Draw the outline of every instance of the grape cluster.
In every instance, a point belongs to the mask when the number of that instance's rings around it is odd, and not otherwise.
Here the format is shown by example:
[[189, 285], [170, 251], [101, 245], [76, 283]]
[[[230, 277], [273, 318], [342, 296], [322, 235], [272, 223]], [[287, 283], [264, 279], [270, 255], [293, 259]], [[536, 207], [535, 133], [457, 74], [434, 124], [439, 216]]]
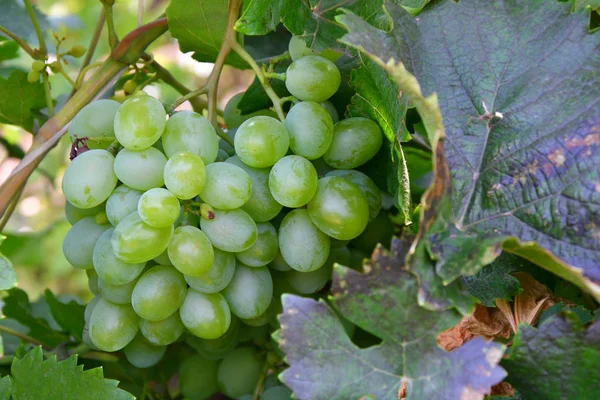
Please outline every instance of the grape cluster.
[[369, 223], [388, 218], [381, 212], [382, 192], [367, 175], [354, 169], [369, 161], [382, 147], [382, 132], [376, 123], [366, 118], [349, 118], [338, 121], [336, 109], [327, 101], [340, 87], [340, 73], [333, 62], [312, 52], [298, 51], [290, 44], [293, 61], [286, 73], [286, 87], [297, 100], [281, 123], [270, 109], [243, 116], [237, 107], [241, 95], [235, 96], [225, 109], [225, 121], [234, 140], [233, 148], [220, 139], [210, 122], [200, 114], [188, 111], [177, 112], [167, 119], [164, 106], [156, 99], [140, 91], [121, 103], [111, 100], [98, 100], [84, 107], [74, 119], [69, 131], [74, 143], [85, 136], [87, 149], [75, 157], [66, 169], [62, 185], [66, 201], [66, 215], [72, 225], [63, 242], [64, 255], [75, 268], [87, 269], [91, 291], [97, 295], [86, 307], [84, 339], [95, 348], [110, 352], [123, 349], [128, 362], [142, 369], [156, 364], [163, 356], [168, 345], [182, 340], [199, 352], [186, 358], [180, 369], [181, 392], [194, 393], [194, 398], [204, 398], [219, 390], [234, 398], [250, 393], [262, 369], [265, 355], [247, 343], [267, 342], [269, 325], [281, 309], [280, 295], [285, 292], [311, 294], [320, 291], [330, 279], [333, 263], [350, 264], [353, 250], [346, 246], [352, 240], [355, 248], [372, 249], [372, 238], [380, 235], [380, 224], [369, 231]]

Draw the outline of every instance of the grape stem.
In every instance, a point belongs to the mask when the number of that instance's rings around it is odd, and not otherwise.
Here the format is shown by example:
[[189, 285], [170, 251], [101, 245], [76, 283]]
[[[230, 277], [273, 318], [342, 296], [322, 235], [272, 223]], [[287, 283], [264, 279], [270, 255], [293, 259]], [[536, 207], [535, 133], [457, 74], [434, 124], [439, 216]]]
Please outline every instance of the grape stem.
[[54, 116], [54, 105], [51, 93], [51, 90], [49, 82], [48, 74], [46, 70], [45, 70], [41, 72], [45, 95], [45, 99], [48, 111], [49, 118]]
[[72, 97], [76, 90], [80, 88], [86, 73], [91, 69], [97, 66], [103, 65], [101, 63], [95, 63], [90, 65], [92, 59], [94, 54], [102, 32], [105, 22], [105, 11], [102, 7], [99, 18], [94, 31], [88, 47], [77, 78], [76, 80], [77, 88], [72, 90], [69, 97]]
[[103, 62], [99, 62], [87, 65], [81, 69], [79, 73], [76, 81], [74, 90], [76, 90], [80, 88], [82, 84], [85, 77], [85, 75], [89, 70], [102, 66]]
[[[173, 88], [184, 97], [192, 93], [189, 89], [180, 82], [167, 70], [154, 60], [150, 64], [156, 73], [158, 78], [165, 83]], [[198, 94], [195, 94], [183, 101], [189, 100], [195, 112], [201, 113], [208, 106], [207, 102], [198, 96]], [[170, 115], [174, 109], [182, 103], [179, 103], [176, 107], [170, 106]]]
[[27, 335], [12, 329], [5, 326], [0, 325], [0, 332], [4, 332], [5, 333], [19, 338], [32, 344], [37, 346], [41, 346], [45, 348], [49, 348], [47, 346], [35, 339]]
[[278, 79], [284, 81], [286, 80], [286, 74], [284, 73], [280, 73], [264, 71], [263, 74], [265, 78], [270, 79]]
[[47, 51], [45, 41], [43, 35], [33, 8], [30, 0], [24, 0], [25, 6], [30, 18], [39, 42], [39, 53], [45, 58]]
[[103, 2], [105, 13], [107, 29], [108, 29], [108, 38], [111, 49], [114, 49], [117, 45], [119, 41], [114, 24], [113, 11], [113, 2]]
[[33, 58], [35, 59], [39, 59], [40, 58], [38, 53], [33, 49], [21, 38], [15, 34], [4, 27], [0, 25], [0, 32], [1, 32], [10, 38], [14, 41], [26, 52]]
[[263, 391], [263, 387], [265, 382], [270, 365], [269, 361], [267, 360], [264, 365], [258, 380], [257, 381], [252, 396], [252, 400], [259, 400], [260, 396]]

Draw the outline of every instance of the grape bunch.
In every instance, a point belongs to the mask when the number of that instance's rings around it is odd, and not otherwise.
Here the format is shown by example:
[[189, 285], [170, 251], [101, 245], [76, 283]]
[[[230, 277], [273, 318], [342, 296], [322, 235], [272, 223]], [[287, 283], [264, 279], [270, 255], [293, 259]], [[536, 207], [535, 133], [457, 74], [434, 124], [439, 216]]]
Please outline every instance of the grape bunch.
[[251, 393], [267, 359], [278, 355], [260, 350], [269, 346], [269, 330], [281, 308], [281, 293], [315, 294], [331, 279], [333, 263], [351, 265], [373, 249], [373, 241], [392, 234], [392, 225], [382, 209], [382, 192], [369, 176], [355, 169], [373, 158], [383, 144], [381, 128], [370, 119], [354, 117], [340, 120], [329, 99], [340, 88], [340, 72], [332, 61], [305, 48], [295, 39], [289, 44], [293, 61], [286, 73], [286, 88], [297, 99], [282, 123], [270, 109], [242, 116], [237, 106], [242, 94], [235, 96], [226, 107], [224, 118], [234, 147], [220, 139], [211, 123], [199, 113], [181, 110], [168, 118], [162, 102], [140, 91], [121, 102], [100, 99], [84, 107], [72, 121], [69, 133], [75, 144], [85, 138], [86, 145], [66, 168], [62, 184], [66, 201], [65, 213], [72, 226], [64, 238], [63, 252], [73, 267], [87, 270], [90, 288], [95, 295], [86, 308], [84, 339], [92, 347], [108, 352], [121, 351], [134, 367], [147, 368], [159, 363], [169, 345], [183, 342], [197, 351], [183, 360], [179, 369], [181, 392], [191, 398], [206, 398], [218, 390], [235, 398]]

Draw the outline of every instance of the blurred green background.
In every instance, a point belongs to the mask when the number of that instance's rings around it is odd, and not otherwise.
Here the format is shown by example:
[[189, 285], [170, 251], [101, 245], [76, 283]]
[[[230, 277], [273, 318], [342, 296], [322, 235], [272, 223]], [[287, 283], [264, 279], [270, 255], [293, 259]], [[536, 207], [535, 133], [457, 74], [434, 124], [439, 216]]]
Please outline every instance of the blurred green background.
[[[44, 160], [29, 180], [18, 205], [2, 234], [7, 237], [0, 249], [13, 263], [18, 277], [18, 286], [27, 292], [33, 302], [41, 295], [45, 288], [50, 288], [55, 294], [73, 295], [85, 301], [93, 297], [87, 286], [87, 278], [84, 270], [76, 270], [68, 264], [62, 253], [62, 240], [70, 226], [64, 216], [64, 198], [60, 188], [63, 171], [69, 160], [70, 142], [68, 136], [64, 136], [59, 143]], [[55, 61], [55, 40], [52, 32], [65, 39], [60, 48], [62, 52], [76, 44], [87, 48], [103, 7], [98, 0], [38, 0], [32, 2], [48, 17], [49, 25], [45, 31], [46, 43], [51, 51], [49, 61]], [[187, 55], [180, 52], [176, 41], [166, 33], [148, 49], [157, 61], [166, 68], [182, 83], [190, 89], [199, 87], [211, 72], [212, 64], [197, 62]], [[137, 27], [139, 22], [146, 23], [163, 14], [169, 0], [116, 0], [114, 11], [117, 32], [120, 38]], [[33, 136], [21, 128], [0, 124], [0, 184], [4, 181], [31, 145]], [[246, 89], [253, 77], [252, 72], [235, 70], [226, 66], [219, 83], [219, 105], [221, 109], [233, 95]], [[20, 56], [13, 60], [0, 62], [0, 76], [6, 77], [15, 68], [29, 72], [32, 60], [25, 52], [19, 50]], [[180, 95], [170, 87], [160, 82], [149, 85], [145, 90], [167, 104], [174, 102]], [[61, 75], [52, 75], [50, 79], [53, 96], [59, 108], [72, 87]], [[105, 28], [92, 62], [102, 61], [108, 56], [109, 48]], [[69, 64], [63, 67], [72, 79], [76, 79], [82, 59], [67, 58]], [[33, 46], [38, 42], [34, 36], [27, 39]], [[189, 104], [185, 103], [179, 108], [190, 109]], [[144, 12], [139, 14], [140, 4]]]

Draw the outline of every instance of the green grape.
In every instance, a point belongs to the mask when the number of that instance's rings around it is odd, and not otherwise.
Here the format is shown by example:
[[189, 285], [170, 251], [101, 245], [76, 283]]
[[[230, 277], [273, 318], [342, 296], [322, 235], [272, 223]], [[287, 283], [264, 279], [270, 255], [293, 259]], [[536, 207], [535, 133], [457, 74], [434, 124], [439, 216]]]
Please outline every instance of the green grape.
[[193, 335], [186, 336], [186, 343], [193, 348], [200, 354], [207, 359], [214, 360], [219, 360], [223, 358], [233, 350], [238, 343], [241, 331], [243, 325], [238, 318], [231, 314], [231, 322], [226, 332], [221, 336], [215, 339], [203, 339]]
[[278, 120], [274, 118], [265, 116], [258, 116], [250, 118], [246, 121], [237, 129], [234, 141], [235, 149], [237, 155], [246, 165], [256, 168], [263, 168], [272, 166], [281, 158], [285, 155], [289, 147], [289, 135], [284, 125]]
[[95, 270], [93, 268], [91, 269], [86, 269], [86, 274], [88, 278], [88, 287], [92, 294], [97, 295], [100, 293], [98, 286], [98, 276]]
[[241, 209], [229, 210], [220, 210], [214, 209], [214, 219], [209, 219], [201, 218], [200, 225], [202, 230], [209, 238], [213, 246], [221, 250], [229, 252], [241, 252], [251, 247], [257, 239], [257, 229], [256, 224], [248, 214]]
[[319, 102], [326, 100], [332, 96], [339, 88], [341, 81], [341, 76], [339, 71], [334, 63], [320, 56], [306, 56], [295, 61], [287, 68], [285, 86], [291, 94], [301, 100]]
[[362, 233], [352, 241], [353, 245], [357, 248], [368, 253], [372, 253], [376, 246], [380, 244], [389, 249], [394, 232], [394, 226], [386, 212], [380, 212], [380, 214], [368, 224]]
[[102, 298], [102, 295], [99, 294], [92, 298], [86, 306], [84, 312], [84, 320], [86, 323], [89, 322], [92, 313], [95, 307]]
[[73, 119], [68, 130], [72, 143], [78, 138], [87, 138], [86, 145], [91, 149], [108, 147], [115, 138], [114, 125], [114, 121], [117, 111], [121, 104], [116, 101], [108, 99], [101, 99], [89, 103], [80, 110]]
[[123, 285], [134, 280], [144, 270], [145, 262], [135, 263], [129, 263], [122, 261], [116, 256], [111, 243], [111, 239], [114, 232], [113, 228], [105, 231], [98, 239], [93, 250], [93, 266], [99, 277], [106, 282], [113, 285]]
[[172, 155], [167, 162], [164, 169], [164, 178], [167, 189], [177, 197], [184, 200], [190, 199], [200, 194], [205, 184], [206, 178], [206, 169], [202, 160], [199, 156], [189, 152], [181, 152]]
[[201, 356], [197, 354], [185, 358], [179, 367], [179, 382], [181, 394], [187, 399], [192, 400], [207, 400], [218, 391], [217, 380], [218, 362], [205, 359]]
[[336, 108], [335, 107], [331, 101], [327, 100], [324, 101], [319, 103], [327, 112], [330, 116], [334, 124], [338, 122], [339, 120], [339, 115]]
[[190, 288], [187, 292], [185, 299], [180, 309], [180, 317], [184, 325], [192, 334], [203, 339], [215, 339], [225, 334], [231, 322], [231, 315], [229, 307], [224, 297], [219, 293], [207, 294], [198, 292]]
[[331, 278], [332, 272], [332, 264], [327, 264], [327, 263], [320, 268], [314, 271], [307, 272], [291, 271], [285, 273], [286, 278], [291, 287], [297, 292], [301, 294], [310, 294], [315, 293], [322, 289]]
[[315, 226], [305, 209], [296, 209], [287, 214], [281, 224], [279, 231], [279, 245], [281, 253], [284, 259], [291, 268], [301, 272], [307, 272], [319, 269], [325, 262], [329, 256], [330, 248], [330, 241], [329, 237]]
[[316, 195], [307, 205], [308, 214], [313, 223], [321, 230], [331, 237], [341, 240], [353, 239], [363, 232], [368, 222], [369, 216], [369, 207], [366, 199], [358, 187], [342, 177], [337, 176], [320, 178]]
[[227, 210], [239, 208], [250, 199], [252, 191], [252, 183], [249, 175], [241, 168], [231, 163], [220, 162], [211, 164], [206, 167], [206, 182], [200, 194], [202, 200], [212, 206], [223, 210]]
[[89, 324], [89, 335], [92, 342], [97, 348], [103, 351], [112, 352], [117, 351], [125, 347], [136, 335], [139, 329], [139, 318], [130, 305], [115, 305], [101, 298], [96, 304], [91, 314]]
[[236, 165], [244, 170], [250, 176], [252, 192], [250, 198], [241, 208], [249, 214], [255, 222], [266, 222], [272, 219], [281, 211], [282, 207], [273, 197], [270, 191], [268, 184], [270, 169], [265, 167], [261, 169], [250, 167], [245, 164], [236, 156], [232, 156], [224, 162]]
[[295, 155], [291, 155], [282, 158], [274, 165], [270, 172], [269, 179], [269, 186], [271, 193], [277, 202], [287, 207], [294, 208], [302, 207], [310, 201], [316, 192], [318, 182], [318, 178], [316, 170], [310, 161], [300, 156]]
[[93, 254], [96, 243], [101, 236], [111, 225], [101, 225], [97, 224], [94, 217], [85, 217], [73, 225], [65, 235], [62, 246], [64, 255], [68, 262], [76, 268], [85, 269], [93, 268]]
[[246, 394], [252, 394], [263, 368], [264, 362], [257, 350], [251, 347], [240, 347], [225, 357], [222, 361], [218, 368], [217, 380], [219, 389], [226, 395], [233, 398], [237, 398]]
[[181, 226], [175, 229], [173, 236], [168, 246], [168, 256], [174, 266], [182, 273], [189, 276], [198, 276], [209, 271], [214, 261], [214, 251], [211, 243], [205, 233], [193, 226]]
[[273, 283], [269, 271], [266, 267], [249, 267], [238, 263], [232, 280], [222, 293], [230, 307], [232, 313], [240, 318], [249, 319], [256, 318], [266, 311], [271, 301], [273, 292]]
[[199, 114], [191, 111], [181, 111], [170, 117], [166, 123], [165, 130], [162, 136], [162, 142], [165, 154], [169, 157], [177, 153], [184, 152], [190, 152], [199, 156], [205, 165], [207, 165], [215, 161], [219, 148], [219, 138], [213, 126], [206, 118]]
[[159, 321], [149, 321], [142, 318], [140, 322], [140, 332], [151, 344], [158, 345], [168, 345], [178, 340], [184, 332], [185, 328], [179, 316], [179, 312], [175, 312], [168, 317]]
[[269, 116], [277, 119], [277, 115], [274, 111], [266, 109], [242, 115], [241, 110], [237, 107], [245, 92], [243, 92], [235, 95], [228, 101], [223, 112], [223, 116], [225, 124], [228, 129], [238, 128], [242, 123], [251, 118], [255, 116]]
[[289, 43], [288, 48], [292, 61], [295, 61], [303, 57], [313, 55], [318, 55], [331, 61], [334, 62], [342, 55], [335, 51], [330, 49], [326, 49], [316, 54], [312, 49], [308, 48], [304, 40], [297, 36], [293, 36]]
[[164, 154], [154, 147], [150, 147], [139, 151], [124, 149], [117, 154], [114, 165], [114, 171], [119, 180], [131, 188], [144, 191], [154, 188], [158, 188], [163, 186], [165, 182], [163, 174], [167, 160]]
[[292, 270], [292, 269], [282, 256], [281, 251], [278, 251], [277, 255], [269, 265], [268, 264], [269, 268], [273, 269], [277, 271], [288, 271]]
[[142, 318], [151, 321], [161, 321], [177, 311], [182, 304], [184, 299], [187, 285], [181, 273], [171, 266], [155, 266], [144, 273], [137, 282], [134, 288], [131, 300], [133, 308], [138, 315]]
[[380, 212], [382, 205], [382, 197], [380, 189], [377, 186], [367, 175], [359, 171], [353, 170], [332, 170], [324, 176], [328, 177], [333, 176], [338, 176], [343, 178], [357, 186], [364, 196], [367, 201], [369, 208], [369, 221], [372, 221]]
[[252, 267], [259, 267], [264, 266], [271, 262], [274, 259], [278, 252], [278, 241], [277, 232], [273, 226], [273, 225], [267, 222], [268, 223], [257, 223], [257, 230], [258, 234], [257, 239], [251, 247], [244, 251], [236, 253], [236, 258], [245, 265]]
[[103, 212], [105, 208], [105, 204], [101, 204], [91, 208], [85, 209], [81, 209], [74, 206], [67, 201], [65, 204], [65, 215], [68, 222], [73, 225], [80, 220], [86, 217], [95, 217], [99, 213]]
[[285, 126], [289, 132], [290, 140], [290, 147], [294, 153], [307, 159], [313, 160], [323, 156], [330, 146], [333, 138], [333, 122], [331, 117], [326, 109], [317, 103], [309, 101], [305, 101], [294, 105], [288, 113], [285, 120]]
[[273, 298], [267, 310], [262, 314], [257, 317], [249, 319], [242, 319], [242, 322], [247, 325], [254, 327], [259, 327], [264, 326], [275, 320], [277, 314], [278, 304], [277, 298]]
[[115, 228], [111, 239], [111, 243], [114, 251], [117, 258], [128, 263], [141, 263], [151, 260], [161, 254], [167, 247], [173, 233], [173, 226], [162, 228], [154, 228], [144, 223], [136, 211], [123, 219]]
[[137, 210], [142, 220], [151, 227], [160, 228], [164, 228], [172, 225], [179, 218], [180, 212], [180, 204], [178, 199], [170, 192], [163, 188], [155, 188], [147, 191], [141, 196], [138, 203]]
[[261, 397], [261, 400], [292, 400], [292, 391], [288, 388], [284, 386], [276, 386], [266, 389]]
[[98, 280], [98, 285], [100, 292], [105, 300], [115, 304], [131, 304], [131, 296], [133, 292], [134, 287], [137, 281], [136, 279], [130, 282], [120, 285], [114, 285], [107, 282], [100, 278]]
[[115, 188], [117, 183], [117, 177], [113, 171], [114, 158], [110, 153], [105, 150], [89, 150], [77, 156], [67, 167], [64, 174], [62, 182], [62, 189], [66, 200], [76, 207], [83, 209], [88, 209], [96, 206], [104, 202]]
[[115, 188], [115, 189], [106, 202], [106, 212], [109, 222], [115, 227], [120, 221], [133, 212], [137, 211], [139, 200], [143, 193], [142, 192], [131, 188], [125, 185], [121, 185]]
[[344, 119], [334, 125], [333, 139], [331, 145], [327, 151], [323, 156], [323, 160], [329, 165], [334, 168], [341, 169], [352, 169], [364, 164], [374, 156], [379, 150], [383, 142], [383, 137], [382, 132], [378, 125], [370, 119], [359, 117]]
[[142, 150], [151, 147], [161, 136], [166, 124], [166, 113], [164, 108], [160, 101], [140, 91], [121, 104], [117, 111], [114, 122], [114, 129], [115, 135], [120, 144], [127, 149], [134, 150]]
[[164, 265], [172, 265], [172, 263], [169, 258], [168, 255], [168, 247], [167, 250], [166, 250], [158, 256], [153, 259], [157, 264]]
[[223, 162], [227, 160], [233, 152], [229, 153], [226, 151], [222, 149], [219, 149], [217, 156], [217, 157], [215, 160], [215, 162]]
[[141, 335], [137, 335], [124, 349], [124, 353], [129, 363], [135, 367], [140, 368], [148, 368], [157, 364], [163, 357], [166, 351], [167, 347], [154, 345], [150, 343]]
[[202, 293], [214, 293], [219, 292], [227, 286], [233, 277], [235, 271], [236, 261], [234, 254], [230, 253], [214, 248], [214, 260], [209, 270], [204, 272], [197, 276], [192, 276], [184, 275], [184, 277], [189, 286], [195, 290]]

